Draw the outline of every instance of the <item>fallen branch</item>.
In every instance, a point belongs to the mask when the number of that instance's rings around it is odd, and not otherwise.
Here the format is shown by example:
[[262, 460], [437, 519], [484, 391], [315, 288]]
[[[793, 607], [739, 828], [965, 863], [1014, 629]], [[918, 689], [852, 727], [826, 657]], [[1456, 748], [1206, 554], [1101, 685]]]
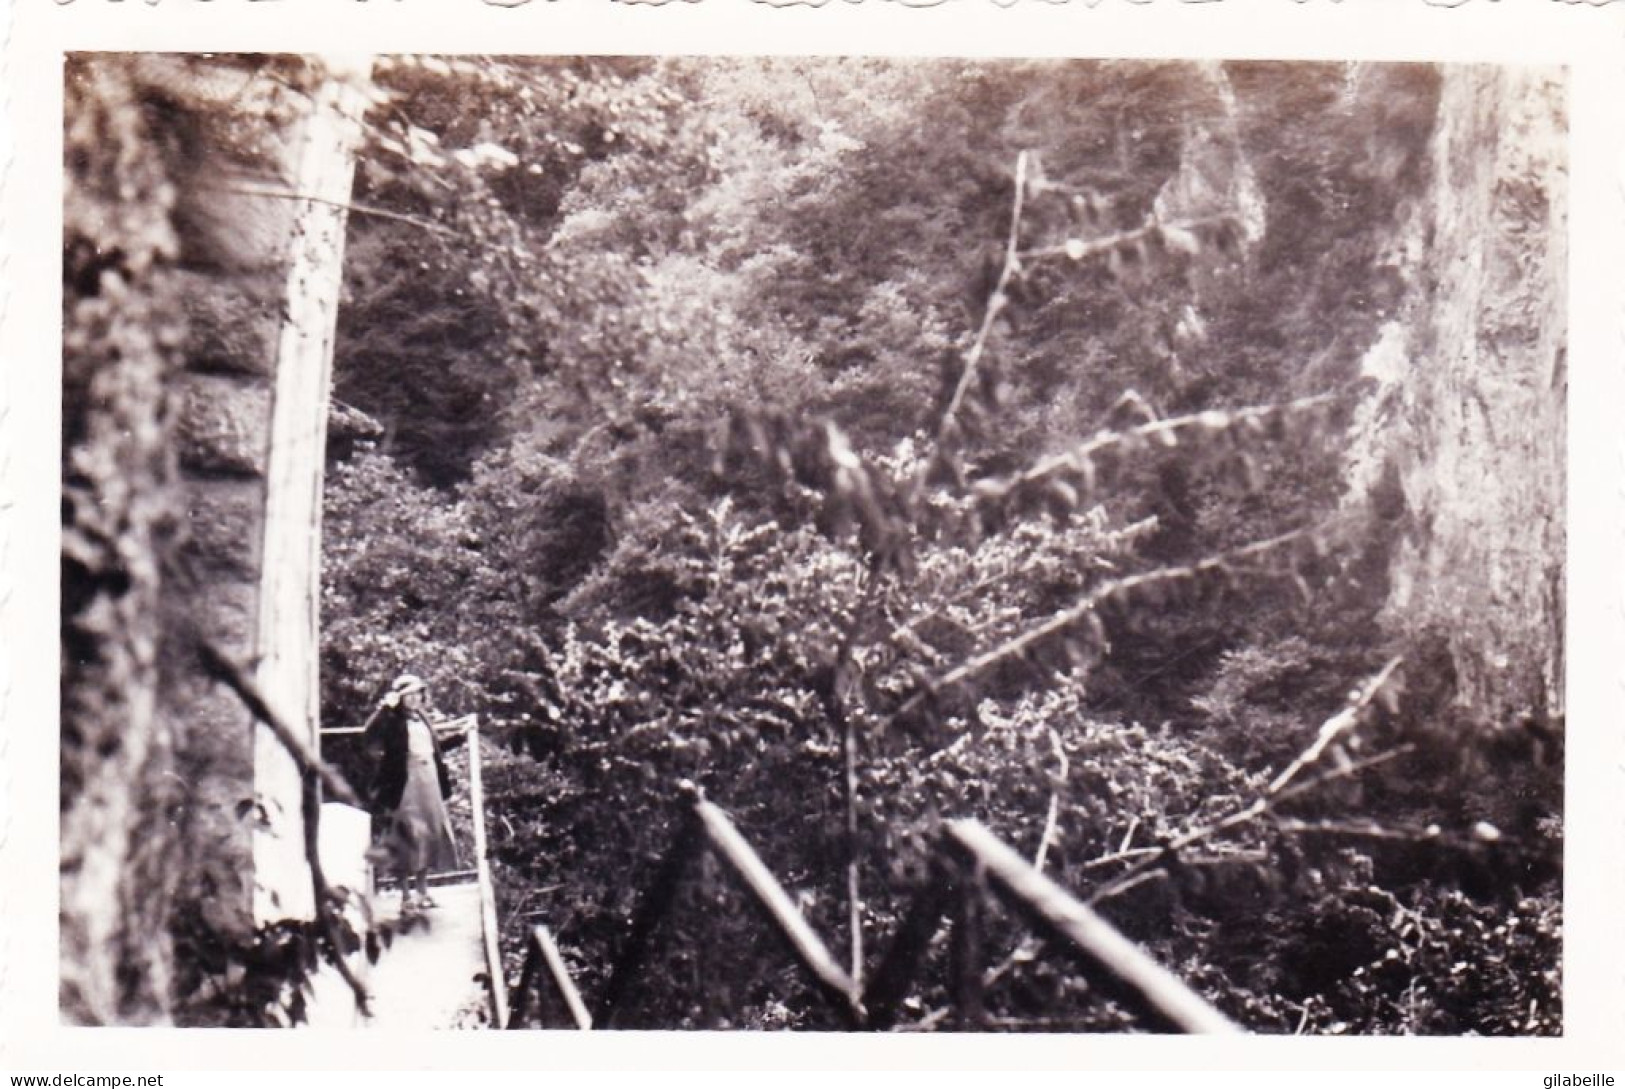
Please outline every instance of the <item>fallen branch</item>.
[[1350, 731], [1359, 721], [1363, 711], [1400, 665], [1401, 659], [1396, 657], [1388, 662], [1378, 674], [1369, 681], [1344, 710], [1323, 724], [1315, 741], [1270, 783], [1266, 795], [1279, 794], [1302, 769], [1318, 760], [1331, 744]]
[[1461, 851], [1476, 851], [1492, 845], [1517, 857], [1531, 857], [1534, 853], [1526, 845], [1503, 837], [1498, 830], [1486, 825], [1469, 835], [1447, 832], [1435, 825], [1419, 828], [1384, 826], [1373, 821], [1341, 822], [1328, 820], [1308, 821], [1291, 818], [1275, 818], [1275, 827], [1283, 833], [1295, 835], [1318, 835], [1442, 846]]
[[[1283, 791], [1272, 798], [1268, 808], [1272, 809], [1289, 800], [1337, 780], [1347, 778], [1411, 753], [1415, 750], [1415, 745], [1405, 744], [1359, 761], [1356, 761]], [[1129, 849], [1126, 844], [1115, 852], [1097, 857], [1081, 864], [1081, 870], [1095, 869], [1117, 863], [1163, 855], [1170, 848], [1165, 846], [1152, 846]], [[1238, 812], [1261, 816], [1263, 811], [1253, 814], [1253, 805], [1249, 806]], [[1219, 823], [1212, 826], [1212, 832], [1222, 830]]]
[[1387, 827], [1369, 821], [1365, 822], [1306, 821], [1289, 818], [1278, 818], [1274, 824], [1284, 833], [1301, 835], [1310, 834], [1416, 843], [1424, 842], [1466, 844], [1458, 837], [1445, 837], [1441, 832]]

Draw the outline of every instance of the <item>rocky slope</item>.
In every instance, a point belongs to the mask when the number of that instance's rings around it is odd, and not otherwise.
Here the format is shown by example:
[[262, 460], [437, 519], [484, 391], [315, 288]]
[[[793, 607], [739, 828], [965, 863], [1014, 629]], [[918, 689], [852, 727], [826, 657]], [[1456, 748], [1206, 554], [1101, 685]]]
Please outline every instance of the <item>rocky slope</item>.
[[1365, 370], [1377, 387], [1362, 413], [1350, 469], [1356, 495], [1386, 493], [1399, 531], [1391, 554], [1385, 619], [1391, 631], [1409, 641], [1431, 641], [1442, 653], [1432, 667], [1451, 673], [1454, 706], [1473, 721], [1501, 725], [1521, 718], [1558, 719], [1563, 715], [1567, 290], [1566, 79], [1557, 70], [1463, 67], [1446, 70], [1432, 149], [1433, 183], [1397, 240], [1394, 257], [1408, 282], [1407, 303], [1367, 356]]

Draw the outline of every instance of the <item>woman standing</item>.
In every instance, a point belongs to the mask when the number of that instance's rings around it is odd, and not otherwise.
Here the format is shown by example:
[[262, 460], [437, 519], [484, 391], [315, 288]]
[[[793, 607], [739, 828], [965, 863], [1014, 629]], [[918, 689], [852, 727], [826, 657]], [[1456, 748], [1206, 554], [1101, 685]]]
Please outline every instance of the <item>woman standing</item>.
[[383, 849], [399, 878], [403, 912], [436, 906], [427, 893], [428, 870], [447, 870], [461, 866], [443, 800], [451, 794], [451, 780], [440, 741], [422, 709], [426, 684], [413, 674], [403, 674], [395, 679], [365, 737], [376, 771], [372, 793], [373, 811], [384, 825]]

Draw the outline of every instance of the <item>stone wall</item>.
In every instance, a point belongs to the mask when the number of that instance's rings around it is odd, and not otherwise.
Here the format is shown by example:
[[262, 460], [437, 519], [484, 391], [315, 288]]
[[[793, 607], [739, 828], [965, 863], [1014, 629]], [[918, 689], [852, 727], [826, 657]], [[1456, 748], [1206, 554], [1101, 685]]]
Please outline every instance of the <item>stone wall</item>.
[[[172, 603], [187, 613], [187, 627], [239, 662], [252, 662], [257, 654], [267, 472], [282, 298], [288, 273], [288, 242], [298, 205], [235, 191], [258, 187], [288, 190], [288, 118], [277, 99], [259, 100], [248, 113], [232, 99], [247, 74], [228, 64], [217, 67], [165, 58], [154, 78], [174, 79], [172, 118], [189, 130], [187, 156], [176, 161], [181, 272], [187, 333], [181, 349], [182, 371], [173, 385], [178, 500], [184, 519], [177, 551], [191, 583]], [[179, 653], [160, 693], [161, 709], [177, 739], [178, 772], [189, 785], [190, 883], [215, 892], [201, 907], [210, 925], [228, 933], [247, 934], [253, 921], [253, 827], [266, 817], [254, 783], [254, 723], [237, 696], [204, 675], [191, 655]]]

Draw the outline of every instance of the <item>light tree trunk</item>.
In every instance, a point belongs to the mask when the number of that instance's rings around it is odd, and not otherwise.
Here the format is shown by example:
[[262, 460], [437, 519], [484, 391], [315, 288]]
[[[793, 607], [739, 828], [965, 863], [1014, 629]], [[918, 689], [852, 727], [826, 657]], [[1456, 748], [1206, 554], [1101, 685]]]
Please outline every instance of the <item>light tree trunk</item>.
[[[366, 79], [370, 64], [334, 61], [294, 144], [293, 192], [298, 195], [275, 375], [259, 595], [257, 680], [288, 722], [315, 748], [319, 743], [319, 662], [320, 532], [327, 417], [338, 301], [342, 282], [345, 229], [364, 102], [358, 86]], [[300, 775], [292, 759], [265, 724], [255, 724], [254, 787], [270, 819], [255, 833], [255, 918], [311, 917], [313, 906], [304, 857], [299, 801]]]

